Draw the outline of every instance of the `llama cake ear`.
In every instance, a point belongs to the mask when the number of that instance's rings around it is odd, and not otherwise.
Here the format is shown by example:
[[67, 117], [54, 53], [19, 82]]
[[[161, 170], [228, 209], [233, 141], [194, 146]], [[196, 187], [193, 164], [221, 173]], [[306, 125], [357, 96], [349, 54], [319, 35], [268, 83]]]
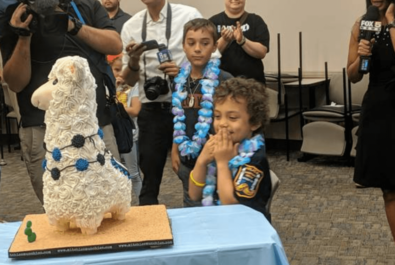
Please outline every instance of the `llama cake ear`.
[[70, 60], [70, 64], [68, 66], [73, 80], [78, 83], [80, 82], [84, 82], [84, 78], [85, 79], [87, 74], [84, 72], [86, 71], [84, 61], [85, 60], [80, 57], [74, 57]]
[[74, 74], [75, 70], [74, 64], [71, 64], [69, 67], [72, 74]]

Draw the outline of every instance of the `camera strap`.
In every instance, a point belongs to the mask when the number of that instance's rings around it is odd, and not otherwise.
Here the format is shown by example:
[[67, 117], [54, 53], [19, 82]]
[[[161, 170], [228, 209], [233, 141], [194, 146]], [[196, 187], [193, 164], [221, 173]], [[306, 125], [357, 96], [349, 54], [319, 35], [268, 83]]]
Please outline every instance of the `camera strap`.
[[[94, 66], [103, 74], [103, 80], [108, 90], [110, 97], [110, 98], [114, 98], [116, 95], [115, 87], [111, 84], [115, 84], [115, 78], [112, 71], [110, 66], [104, 58], [104, 57], [96, 53], [93, 54], [87, 51], [76, 42], [72, 37], [67, 34], [66, 33], [66, 38], [67, 38], [82, 51], [84, 52], [87, 57], [87, 59], [91, 61]], [[74, 1], [70, 1], [71, 5], [73, 8], [78, 18], [84, 25], [86, 24], [77, 6]]]
[[82, 16], [77, 7], [76, 3], [72, 0], [70, 3], [73, 8], [75, 12], [78, 17], [78, 18], [81, 22], [81, 23], [85, 25], [86, 24]]
[[[171, 7], [169, 2], [167, 8], [166, 28], [166, 33], [167, 47], [169, 47], [169, 42], [171, 35], [171, 30], [172, 16], [172, 12]], [[143, 42], [146, 41], [147, 35], [147, 16], [148, 10], [147, 10], [144, 16], [142, 27], [142, 40]], [[147, 81], [146, 64], [146, 58], [145, 53], [143, 57], [144, 69], [144, 75], [145, 81]], [[166, 80], [166, 73], [164, 76]]]

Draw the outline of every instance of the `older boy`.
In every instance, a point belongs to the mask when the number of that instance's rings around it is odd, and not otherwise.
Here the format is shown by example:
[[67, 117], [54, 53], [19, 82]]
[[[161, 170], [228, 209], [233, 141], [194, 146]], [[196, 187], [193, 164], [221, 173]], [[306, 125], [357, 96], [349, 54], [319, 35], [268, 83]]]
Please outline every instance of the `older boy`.
[[175, 93], [173, 93], [173, 113], [175, 116], [174, 123], [174, 138], [172, 152], [172, 162], [173, 170], [176, 172], [183, 183], [184, 193], [184, 206], [195, 206], [200, 204], [191, 201], [188, 194], [188, 180], [190, 171], [195, 165], [196, 159], [208, 137], [212, 121], [212, 99], [215, 89], [219, 82], [231, 78], [230, 74], [219, 69], [219, 59], [214, 59], [210, 60], [211, 56], [217, 49], [217, 36], [214, 24], [206, 19], [197, 18], [190, 21], [184, 25], [183, 46], [184, 50], [189, 62], [183, 65], [178, 76], [175, 79]]

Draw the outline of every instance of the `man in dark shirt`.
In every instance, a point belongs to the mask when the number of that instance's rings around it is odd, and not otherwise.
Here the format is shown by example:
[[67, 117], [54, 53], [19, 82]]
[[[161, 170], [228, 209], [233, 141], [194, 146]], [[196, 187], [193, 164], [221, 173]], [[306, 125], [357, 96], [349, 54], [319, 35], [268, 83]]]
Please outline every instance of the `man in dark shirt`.
[[[0, 28], [4, 29], [1, 34], [0, 43], [4, 67], [3, 72], [3, 77], [11, 90], [17, 93], [21, 117], [20, 137], [23, 156], [34, 190], [39, 200], [43, 203], [42, 181], [43, 169], [41, 165], [46, 152], [43, 146], [45, 131], [44, 112], [31, 104], [31, 96], [36, 89], [48, 81], [48, 75], [57, 59], [66, 56], [80, 56], [88, 59], [91, 71], [96, 81], [97, 86], [96, 90], [97, 114], [99, 125], [103, 131], [106, 146], [119, 161], [119, 155], [110, 118], [109, 110], [106, 106], [106, 94], [102, 73], [94, 62], [88, 58], [87, 54], [102, 56], [105, 61], [104, 54], [119, 54], [122, 50], [122, 43], [120, 37], [116, 32], [105, 10], [97, 0], [74, 0], [77, 8], [67, 6], [68, 15], [62, 28], [49, 35], [43, 28], [54, 26], [46, 23], [46, 17], [39, 15], [34, 16], [37, 29], [33, 32], [33, 14], [29, 15], [24, 19], [28, 5], [15, 2], [7, 7]], [[58, 0], [36, 0], [35, 2], [31, 2], [29, 8], [35, 9], [38, 14], [46, 7], [53, 8], [55, 6], [57, 11], [61, 11]], [[62, 34], [56, 33], [63, 30]], [[60, 21], [59, 16], [56, 21]]]
[[132, 17], [131, 16], [130, 14], [124, 12], [120, 7], [120, 0], [101, 0], [102, 5], [104, 6], [107, 11], [110, 18], [113, 22], [113, 25], [116, 29], [118, 33], [121, 33], [122, 27], [125, 22]]

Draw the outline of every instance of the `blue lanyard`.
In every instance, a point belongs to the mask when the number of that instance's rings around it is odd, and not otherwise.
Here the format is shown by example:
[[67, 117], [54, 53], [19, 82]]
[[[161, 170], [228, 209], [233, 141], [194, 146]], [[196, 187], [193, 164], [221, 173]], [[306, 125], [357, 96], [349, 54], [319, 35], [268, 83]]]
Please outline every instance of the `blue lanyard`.
[[77, 6], [74, 1], [71, 1], [70, 3], [73, 8], [75, 12], [78, 17], [78, 18], [82, 23], [83, 24], [85, 25], [86, 24], [82, 16], [77, 7]]

